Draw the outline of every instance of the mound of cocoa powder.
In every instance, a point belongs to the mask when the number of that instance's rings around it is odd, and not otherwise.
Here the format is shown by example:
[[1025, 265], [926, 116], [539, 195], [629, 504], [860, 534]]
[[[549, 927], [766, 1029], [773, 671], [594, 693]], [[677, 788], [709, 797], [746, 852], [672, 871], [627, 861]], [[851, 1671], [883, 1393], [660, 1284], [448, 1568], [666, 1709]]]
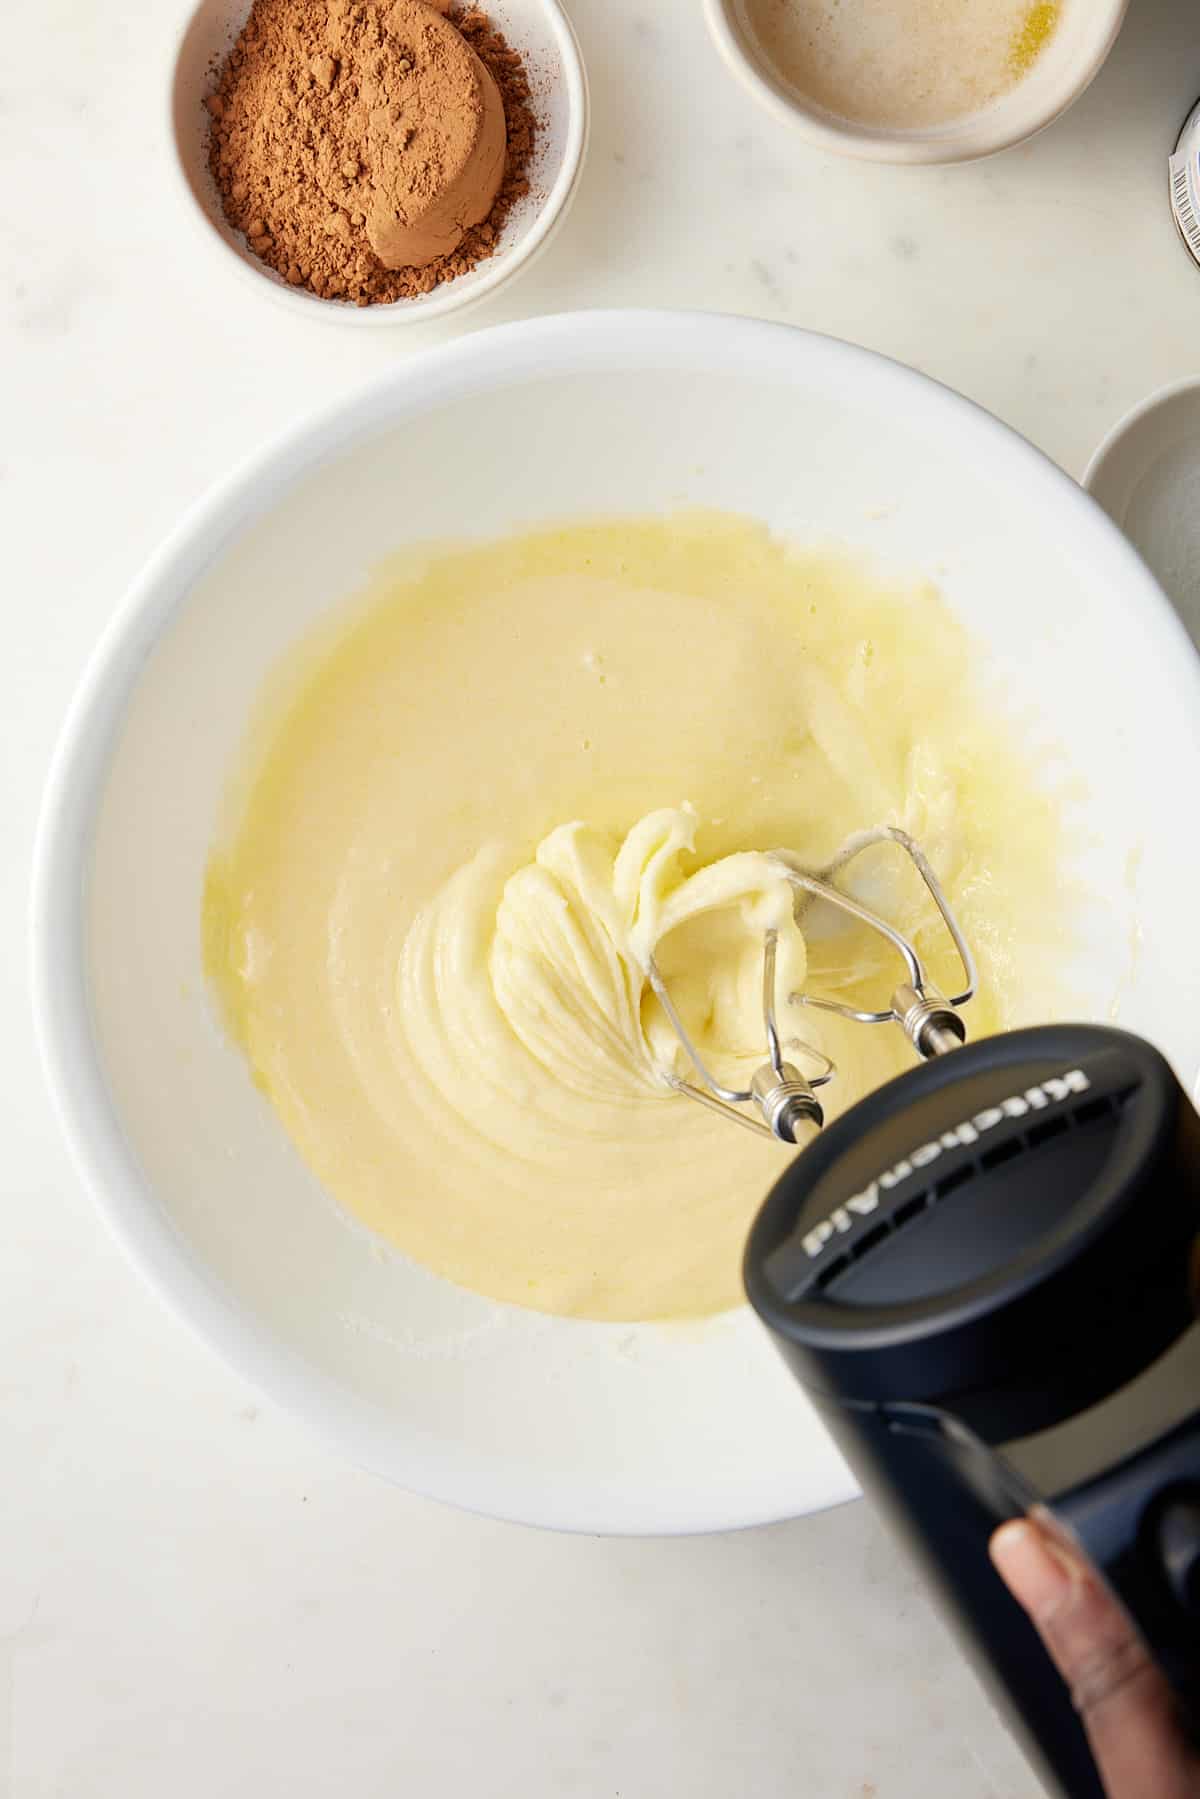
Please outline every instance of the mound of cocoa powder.
[[424, 79], [423, 105], [458, 98], [439, 67], [417, 66], [403, 36], [390, 29], [388, 0], [256, 0], [250, 16], [219, 72], [206, 104], [210, 117], [209, 161], [229, 223], [245, 234], [252, 250], [293, 285], [306, 287], [320, 297], [365, 305], [413, 297], [473, 268], [496, 250], [500, 231], [514, 203], [529, 190], [528, 173], [536, 132], [528, 79], [519, 56], [477, 7], [447, 15], [497, 84], [505, 114], [507, 157], [504, 177], [488, 217], [467, 230], [456, 250], [421, 268], [386, 268], [372, 249], [365, 231], [373, 195], [371, 158], [378, 156], [381, 100], [404, 148], [406, 104], [415, 79]]

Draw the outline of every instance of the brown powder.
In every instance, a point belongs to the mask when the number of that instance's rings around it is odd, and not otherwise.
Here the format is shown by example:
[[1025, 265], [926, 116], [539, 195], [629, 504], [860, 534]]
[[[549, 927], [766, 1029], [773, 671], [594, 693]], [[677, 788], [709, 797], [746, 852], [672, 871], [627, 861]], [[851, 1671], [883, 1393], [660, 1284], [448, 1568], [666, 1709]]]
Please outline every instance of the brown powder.
[[445, 55], [445, 24], [414, 0], [256, 0], [248, 20], [224, 64], [206, 104], [211, 118], [209, 161], [228, 221], [246, 236], [252, 250], [290, 282], [323, 297], [366, 305], [422, 295], [492, 255], [512, 205], [526, 192], [536, 127], [522, 61], [478, 8], [450, 15], [458, 31], [495, 82], [506, 115], [507, 161], [499, 191], [485, 219], [469, 226], [456, 248], [420, 267], [388, 268], [372, 248], [371, 235], [386, 246], [388, 233], [379, 231], [380, 208], [428, 204], [461, 166], [466, 140], [479, 127], [477, 87], [462, 77], [463, 58]]

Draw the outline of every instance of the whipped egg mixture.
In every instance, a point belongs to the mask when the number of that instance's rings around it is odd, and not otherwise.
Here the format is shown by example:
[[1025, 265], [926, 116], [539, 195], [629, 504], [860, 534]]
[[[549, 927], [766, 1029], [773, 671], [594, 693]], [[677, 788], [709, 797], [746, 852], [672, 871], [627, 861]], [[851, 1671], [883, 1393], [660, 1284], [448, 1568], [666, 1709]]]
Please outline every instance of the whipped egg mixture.
[[[898, 972], [880, 939], [805, 912], [800, 925], [769, 851], [781, 848], [818, 867], [855, 831], [898, 824], [924, 846], [978, 955], [982, 991], [967, 1013], [972, 1036], [1021, 1019], [1021, 990], [1044, 996], [1046, 949], [1064, 936], [1056, 812], [1007, 720], [979, 694], [968, 640], [931, 584], [888, 581], [845, 552], [797, 550], [744, 519], [691, 513], [672, 519], [579, 526], [399, 561], [292, 659], [265, 697], [231, 788], [230, 817], [212, 856], [203, 904], [204, 955], [229, 1029], [304, 1160], [347, 1211], [407, 1255], [476, 1292], [546, 1311], [609, 1321], [703, 1316], [738, 1303], [745, 1230], [790, 1152], [709, 1114], [670, 1085], [688, 1070], [645, 973], [653, 953], [680, 1015], [714, 1069], [734, 1085], [764, 1060], [761, 1002], [763, 931], [779, 930], [781, 1026], [836, 1058], [839, 1078], [822, 1096], [831, 1115], [910, 1062], [898, 1029], [857, 1026], [785, 1003], [797, 989], [886, 1007]], [[881, 848], [862, 858], [862, 895], [914, 938], [939, 983], [956, 983], [954, 953], [914, 873]]]

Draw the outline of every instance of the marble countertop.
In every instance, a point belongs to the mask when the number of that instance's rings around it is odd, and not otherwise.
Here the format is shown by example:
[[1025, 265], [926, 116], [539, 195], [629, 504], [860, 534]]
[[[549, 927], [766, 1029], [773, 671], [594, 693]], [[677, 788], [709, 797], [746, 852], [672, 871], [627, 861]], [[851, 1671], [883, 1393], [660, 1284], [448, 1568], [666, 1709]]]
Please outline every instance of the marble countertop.
[[[7, 659], [0, 753], [6, 844], [0, 871], [0, 1070], [8, 1170], [0, 1290], [0, 1788], [6, 1799], [439, 1796], [733, 1799], [1033, 1799], [1038, 1790], [883, 1531], [862, 1505], [765, 1531], [675, 1542], [556, 1538], [461, 1515], [409, 1497], [347, 1467], [247, 1388], [165, 1314], [128, 1269], [78, 1187], [52, 1119], [33, 1050], [26, 990], [25, 911], [29, 855], [44, 770], [63, 712], [92, 644], [131, 576], [185, 507], [230, 464], [315, 406], [421, 346], [411, 333], [315, 330], [220, 279], [178, 215], [161, 157], [165, 62], [181, 0], [47, 0], [9, 14], [0, 80], [0, 349], [5, 430], [0, 468]], [[593, 84], [594, 136], [578, 202], [551, 254], [464, 326], [582, 305], [696, 306], [761, 314], [855, 339], [920, 367], [993, 409], [1075, 473], [1126, 406], [1200, 364], [1200, 277], [1177, 242], [1166, 204], [1165, 162], [1177, 125], [1200, 90], [1200, 12], [1175, 0], [1135, 0], [1113, 59], [1082, 103], [1034, 144], [978, 167], [918, 172], [841, 163], [810, 151], [758, 109], [720, 67], [692, 0], [570, 0]]]

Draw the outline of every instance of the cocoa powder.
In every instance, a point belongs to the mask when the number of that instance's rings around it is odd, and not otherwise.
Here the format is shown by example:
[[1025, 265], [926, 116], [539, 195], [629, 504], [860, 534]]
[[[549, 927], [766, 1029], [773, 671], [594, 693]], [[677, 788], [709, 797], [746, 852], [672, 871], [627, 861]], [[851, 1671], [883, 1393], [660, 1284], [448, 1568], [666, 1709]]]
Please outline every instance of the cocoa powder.
[[[503, 102], [508, 156], [496, 199], [483, 221], [470, 225], [455, 248], [420, 267], [388, 268], [373, 249], [368, 235], [381, 192], [400, 190], [427, 199], [474, 124], [478, 97], [461, 85], [456, 61], [441, 54], [436, 31], [422, 32], [414, 0], [256, 0], [246, 24], [221, 68], [206, 104], [210, 117], [209, 160], [227, 218], [261, 259], [290, 282], [324, 298], [364, 305], [415, 297], [471, 269], [493, 253], [513, 203], [528, 192], [528, 172], [536, 131], [528, 80], [520, 59], [477, 7], [448, 16], [490, 75]], [[438, 106], [462, 112], [439, 122]]]

